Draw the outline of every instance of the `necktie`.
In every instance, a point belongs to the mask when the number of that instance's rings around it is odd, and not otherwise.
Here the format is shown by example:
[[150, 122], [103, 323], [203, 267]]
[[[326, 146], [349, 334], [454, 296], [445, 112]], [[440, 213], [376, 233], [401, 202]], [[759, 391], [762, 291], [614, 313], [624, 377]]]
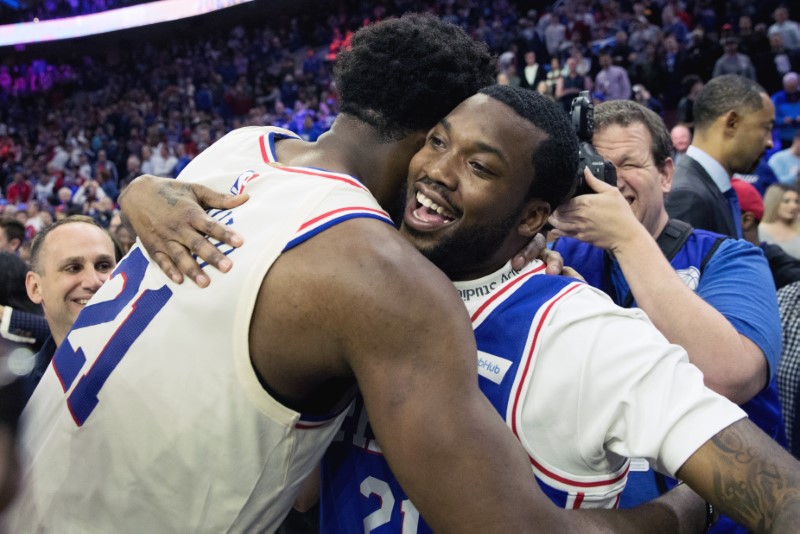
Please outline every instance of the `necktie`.
[[740, 206], [737, 195], [734, 189], [732, 187], [723, 193], [727, 199], [731, 212], [732, 212], [736, 233], [735, 237], [742, 239], [743, 237], [741, 222], [741, 213]]

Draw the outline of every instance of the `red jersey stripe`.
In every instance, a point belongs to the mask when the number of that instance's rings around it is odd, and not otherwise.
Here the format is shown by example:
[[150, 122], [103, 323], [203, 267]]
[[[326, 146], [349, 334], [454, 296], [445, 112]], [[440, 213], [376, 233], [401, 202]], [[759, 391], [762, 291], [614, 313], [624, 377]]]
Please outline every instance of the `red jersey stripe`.
[[[535, 333], [527, 355], [524, 368], [521, 375], [520, 385], [521, 385], [530, 368], [533, 358], [533, 354], [536, 348], [539, 334], [546, 319], [555, 304], [562, 298], [577, 288], [583, 285], [577, 282], [565, 289], [560, 295], [550, 301], [544, 311], [536, 327]], [[518, 386], [514, 399], [512, 410], [511, 428], [515, 435], [519, 436], [517, 429], [517, 410], [522, 390], [522, 388]]]
[[481, 313], [485, 311], [490, 305], [517, 284], [528, 277], [545, 269], [546, 265], [542, 264], [529, 272], [522, 274], [515, 278], [493, 295], [473, 313], [471, 320], [473, 323], [477, 320]]
[[365, 207], [346, 207], [327, 212], [312, 219], [303, 224], [298, 230], [298, 232], [302, 231], [307, 228], [326, 218], [345, 212], [353, 212], [357, 211], [373, 213], [383, 216], [390, 219], [387, 213], [381, 210]]
[[628, 464], [622, 473], [610, 479], [588, 482], [583, 482], [577, 481], [561, 476], [550, 471], [536, 461], [536, 460], [529, 456], [530, 461], [535, 468], [543, 473], [548, 477], [552, 479], [567, 485], [576, 487], [587, 488], [599, 487], [613, 484], [621, 480], [627, 476], [629, 470], [630, 464]]

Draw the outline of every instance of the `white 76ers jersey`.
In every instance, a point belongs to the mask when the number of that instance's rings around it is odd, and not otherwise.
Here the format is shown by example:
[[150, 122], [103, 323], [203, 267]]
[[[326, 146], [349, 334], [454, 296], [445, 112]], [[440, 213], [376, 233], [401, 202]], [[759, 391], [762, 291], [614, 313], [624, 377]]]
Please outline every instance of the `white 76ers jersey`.
[[250, 200], [235, 210], [215, 211], [211, 215], [244, 236], [247, 244], [236, 250], [217, 244], [236, 264], [226, 276], [207, 268], [212, 283], [204, 290], [188, 282], [178, 286], [169, 281], [138, 245], [133, 249], [83, 311], [62, 344], [23, 415], [21, 449], [25, 487], [2, 523], [7, 532], [247, 532], [275, 530], [290, 508], [299, 485], [316, 464], [338, 428], [344, 413], [314, 419], [285, 407], [265, 392], [249, 361], [248, 332], [258, 290], [271, 265], [282, 252], [349, 218], [366, 217], [392, 223], [363, 185], [349, 176], [315, 169], [283, 167], [275, 162], [274, 141], [294, 134], [272, 128], [243, 128], [227, 135], [195, 159], [182, 174], [180, 179], [202, 183], [218, 190], [250, 193]]
[[[630, 457], [645, 457], [662, 471], [672, 475], [696, 449], [716, 433], [745, 415], [738, 407], [704, 387], [701, 371], [689, 363], [684, 349], [667, 343], [641, 311], [618, 308], [601, 291], [570, 279], [542, 274], [545, 266], [538, 262], [517, 273], [509, 265], [479, 280], [455, 283], [471, 317], [478, 348], [477, 358], [480, 388], [526, 449], [538, 484], [557, 506], [569, 508], [615, 508], [626, 481]], [[358, 398], [324, 458], [322, 474], [321, 525], [322, 533], [356, 532], [409, 534], [431, 532], [389, 469]], [[481, 506], [480, 502], [463, 505]]]

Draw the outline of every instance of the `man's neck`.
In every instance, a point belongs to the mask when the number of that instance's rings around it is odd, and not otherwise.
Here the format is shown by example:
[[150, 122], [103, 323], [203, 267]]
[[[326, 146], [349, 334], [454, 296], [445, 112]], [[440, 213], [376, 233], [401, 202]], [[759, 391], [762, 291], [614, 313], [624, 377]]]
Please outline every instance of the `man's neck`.
[[476, 280], [491, 275], [501, 269], [521, 250], [528, 244], [531, 238], [522, 236], [516, 233], [509, 235], [497, 249], [495, 252], [487, 256], [483, 262], [479, 263], [475, 262], [466, 269], [456, 272], [445, 272], [452, 281], [465, 281]]
[[661, 213], [658, 218], [656, 223], [653, 225], [652, 229], [648, 229], [655, 240], [661, 235], [669, 220], [669, 216], [665, 208], [663, 208]]
[[728, 175], [732, 175], [730, 168], [726, 165], [723, 150], [723, 143], [702, 134], [696, 132], [691, 145], [701, 150], [720, 164], [724, 168]]
[[754, 225], [750, 228], [743, 230], [743, 236], [745, 240], [756, 246], [760, 246], [760, 240], [758, 236], [758, 229], [757, 225]]

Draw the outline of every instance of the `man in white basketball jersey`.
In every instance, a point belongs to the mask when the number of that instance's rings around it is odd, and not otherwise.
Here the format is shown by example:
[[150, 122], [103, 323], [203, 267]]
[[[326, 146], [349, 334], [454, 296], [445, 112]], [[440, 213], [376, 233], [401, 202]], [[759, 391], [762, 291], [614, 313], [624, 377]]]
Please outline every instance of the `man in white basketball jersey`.
[[[3, 416], [16, 405], [17, 416], [56, 349], [72, 325], [81, 309], [110, 275], [116, 263], [114, 244], [109, 234], [92, 219], [81, 215], [74, 215], [61, 220], [41, 230], [34, 239], [31, 250], [31, 270], [27, 272], [26, 285], [29, 299], [42, 306], [51, 334], [36, 356], [36, 365], [29, 375], [20, 380], [20, 386], [15, 391], [16, 398], [2, 397], [0, 411]], [[13, 442], [4, 435], [0, 437], [3, 446], [13, 453]], [[3, 465], [0, 469], [0, 482], [12, 477]], [[0, 509], [11, 498], [0, 489]], [[0, 454], [0, 462], [6, 459], [6, 454]], [[5, 489], [4, 484], [0, 483], [0, 488]], [[4, 423], [6, 417], [0, 417]]]
[[[602, 292], [574, 279], [544, 275], [544, 266], [539, 260], [518, 271], [510, 266], [511, 256], [544, 224], [550, 211], [570, 196], [578, 161], [578, 146], [568, 120], [559, 107], [540, 95], [508, 86], [490, 86], [465, 101], [429, 132], [426, 144], [410, 162], [406, 208], [400, 232], [453, 280], [471, 316], [477, 343], [480, 387], [527, 450], [534, 475], [547, 495], [558, 505], [569, 509], [616, 507], [627, 477], [631, 457], [645, 457], [660, 471], [681, 477], [700, 494], [754, 530], [795, 531], [800, 525], [800, 464], [752, 424], [737, 406], [703, 386], [703, 374], [690, 362], [683, 348], [669, 344], [642, 312], [620, 309]], [[390, 471], [360, 403], [356, 404], [324, 458], [322, 473], [321, 532], [353, 532], [363, 524], [371, 532], [429, 532], [421, 517], [411, 515], [412, 505]], [[731, 487], [747, 488], [731, 495]]]
[[486, 51], [459, 29], [430, 16], [414, 15], [370, 25], [353, 35], [352, 50], [341, 55], [335, 70], [342, 110], [330, 132], [312, 145], [276, 128], [245, 128], [232, 132], [194, 159], [179, 179], [251, 196], [250, 201], [236, 208], [212, 211], [212, 217], [248, 238], [248, 247], [219, 247], [241, 266], [228, 276], [209, 270], [210, 289], [172, 283], [139, 246], [134, 247], [83, 311], [61, 345], [23, 415], [21, 441], [24, 488], [0, 527], [12, 532], [44, 531], [231, 532], [273, 531], [288, 512], [301, 483], [318, 462], [346, 414], [357, 385], [370, 412], [374, 430], [397, 477], [432, 526], [442, 532], [520, 532], [544, 529], [578, 530], [591, 522], [608, 528], [637, 530], [649, 521], [627, 515], [568, 515], [549, 505], [531, 476], [523, 450], [477, 387], [474, 340], [467, 316], [450, 282], [399, 235], [381, 205], [390, 206], [406, 174], [408, 161], [434, 122], [491, 78], [492, 62]]
[[[704, 387], [702, 376], [680, 347], [669, 345], [641, 312], [619, 309], [603, 294], [585, 284], [557, 277], [541, 276], [544, 266], [539, 262], [520, 271], [511, 268], [508, 259], [544, 223], [551, 209], [568, 195], [572, 181], [557, 178], [574, 176], [578, 146], [562, 140], [571, 135], [568, 123], [557, 108], [544, 99], [516, 88], [488, 87], [459, 106], [429, 133], [425, 146], [412, 160], [403, 230], [413, 243], [450, 276], [469, 310], [478, 343], [481, 388], [526, 448], [534, 474], [553, 502], [568, 508], [615, 506], [629, 470], [627, 456], [645, 456], [662, 470], [682, 477], [707, 498], [755, 530], [792, 531], [800, 524], [800, 465], [745, 419], [741, 409]], [[321, 523], [325, 532], [351, 532], [363, 528], [371, 532], [430, 531], [382, 457], [386, 443], [376, 437], [359, 403], [348, 417], [324, 461]]]

